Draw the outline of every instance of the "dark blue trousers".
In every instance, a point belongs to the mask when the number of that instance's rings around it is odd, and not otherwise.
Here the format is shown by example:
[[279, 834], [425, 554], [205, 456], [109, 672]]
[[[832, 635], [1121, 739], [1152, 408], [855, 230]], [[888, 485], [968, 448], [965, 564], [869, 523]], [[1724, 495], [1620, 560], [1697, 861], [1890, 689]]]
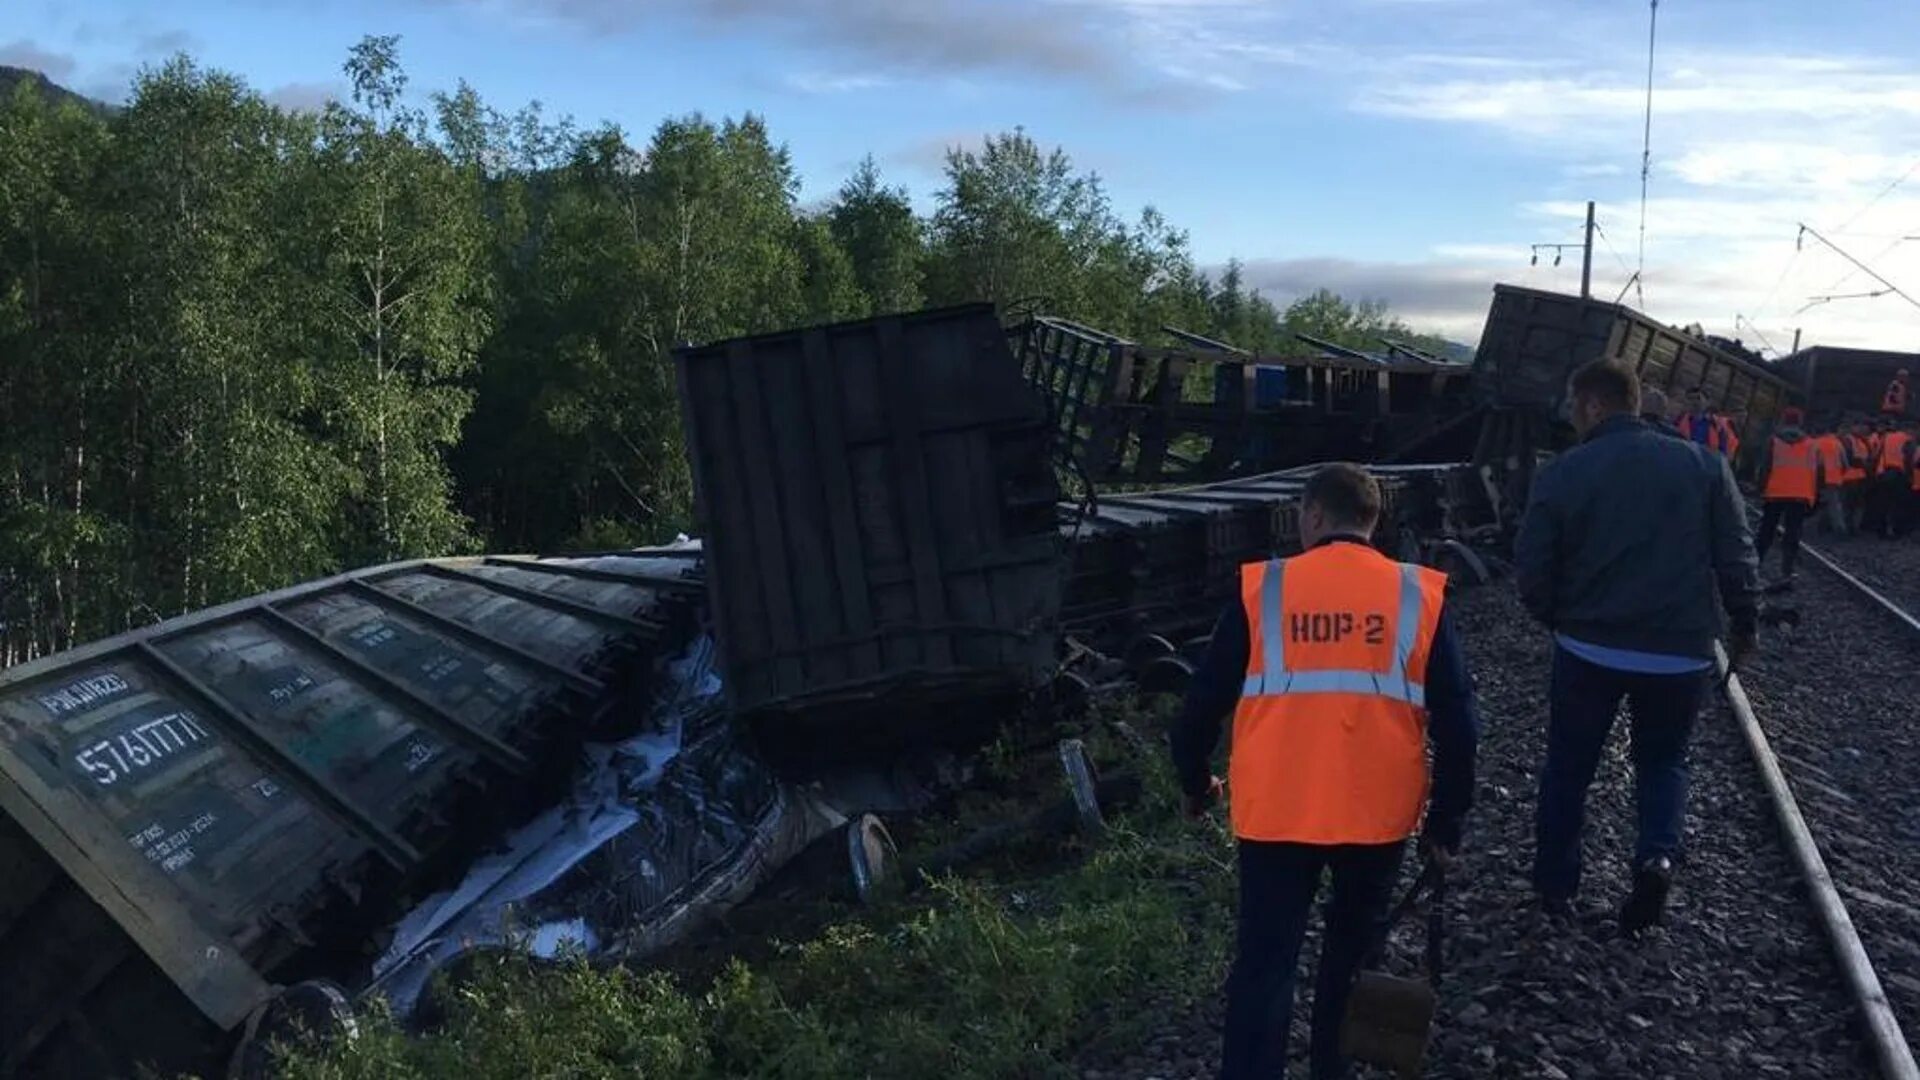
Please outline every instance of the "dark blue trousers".
[[1339, 1053], [1339, 1031], [1354, 977], [1383, 926], [1405, 845], [1314, 845], [1243, 840], [1239, 842], [1239, 901], [1237, 953], [1227, 983], [1222, 1080], [1284, 1078], [1293, 1007], [1294, 983], [1309, 913], [1324, 876], [1330, 871], [1333, 888], [1324, 912], [1324, 934], [1317, 975], [1310, 1047], [1311, 1075], [1316, 1078], [1343, 1076], [1346, 1063]]
[[1534, 885], [1541, 897], [1570, 900], [1579, 890], [1582, 866], [1581, 851], [1586, 796], [1623, 698], [1632, 706], [1631, 755], [1634, 771], [1638, 832], [1634, 863], [1676, 854], [1681, 843], [1689, 778], [1688, 743], [1710, 677], [1706, 671], [1677, 675], [1641, 675], [1595, 665], [1557, 647], [1551, 675], [1551, 713], [1538, 799]]

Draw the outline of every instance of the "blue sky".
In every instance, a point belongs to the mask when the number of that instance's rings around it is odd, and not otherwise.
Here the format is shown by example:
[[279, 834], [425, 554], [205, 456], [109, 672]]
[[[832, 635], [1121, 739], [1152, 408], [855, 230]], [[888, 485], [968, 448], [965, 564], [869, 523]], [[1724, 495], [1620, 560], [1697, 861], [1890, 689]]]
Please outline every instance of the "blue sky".
[[[761, 112], [792, 151], [809, 199], [825, 198], [864, 153], [930, 208], [944, 148], [1018, 125], [1102, 175], [1118, 208], [1130, 215], [1150, 203], [1187, 231], [1202, 263], [1246, 260], [1250, 279], [1279, 301], [1318, 285], [1385, 299], [1414, 323], [1473, 341], [1494, 280], [1577, 290], [1578, 260], [1529, 266], [1529, 243], [1577, 241], [1584, 199], [1600, 201], [1595, 293], [1617, 295], [1637, 257], [1648, 4], [1641, 0], [323, 0], [189, 3], [121, 0], [0, 0], [0, 62], [38, 68], [84, 93], [121, 98], [135, 69], [179, 50], [240, 75], [283, 104], [310, 105], [345, 90], [339, 64], [361, 34], [397, 32], [415, 91], [450, 89], [462, 77], [503, 110], [534, 100], [586, 123], [612, 119], [641, 140], [668, 114]], [[1802, 220], [1920, 298], [1920, 4], [1905, 0], [1663, 0], [1659, 18], [1644, 288], [1626, 297], [1658, 318], [1708, 327], [1786, 349], [1797, 325], [1810, 341], [1920, 350], [1920, 310], [1893, 295], [1812, 304], [1812, 297], [1881, 289], [1810, 237], [1795, 249]]]

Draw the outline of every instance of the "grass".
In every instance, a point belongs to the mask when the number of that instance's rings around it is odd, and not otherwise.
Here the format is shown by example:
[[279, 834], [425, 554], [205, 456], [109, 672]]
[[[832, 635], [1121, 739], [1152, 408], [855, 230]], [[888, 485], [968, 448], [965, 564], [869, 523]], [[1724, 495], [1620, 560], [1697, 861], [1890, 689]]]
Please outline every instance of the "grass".
[[[299, 1080], [491, 1080], [496, 1077], [827, 1078], [972, 1078], [1073, 1076], [1081, 1054], [1122, 1054], [1149, 1035], [1149, 1016], [1214, 990], [1223, 968], [1231, 911], [1229, 844], [1221, 827], [1182, 820], [1166, 762], [1131, 758], [1103, 721], [1121, 719], [1150, 730], [1156, 719], [1124, 705], [1102, 706], [1083, 734], [1102, 769], [1130, 768], [1148, 775], [1148, 796], [1132, 814], [1111, 818], [1108, 835], [1092, 847], [1058, 840], [1028, 847], [826, 927], [806, 940], [778, 944], [751, 964], [736, 960], [707, 985], [691, 985], [666, 973], [600, 968], [578, 961], [539, 967], [511, 957], [483, 961], [477, 977], [453, 993], [448, 1023], [428, 1035], [409, 1035], [379, 1012], [365, 1018], [357, 1040], [292, 1058], [286, 1074]], [[1050, 744], [1024, 753], [1005, 738], [986, 755], [987, 783], [960, 803], [955, 819], [925, 830], [922, 844], [1060, 795]]]

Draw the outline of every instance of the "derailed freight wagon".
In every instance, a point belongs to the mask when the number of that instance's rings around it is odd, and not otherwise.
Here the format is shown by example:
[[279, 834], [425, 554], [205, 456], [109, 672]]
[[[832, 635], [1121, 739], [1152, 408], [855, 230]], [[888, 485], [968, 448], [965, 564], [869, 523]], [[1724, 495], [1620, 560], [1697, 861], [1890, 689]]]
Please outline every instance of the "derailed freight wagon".
[[1143, 345], [1057, 317], [1035, 316], [1010, 329], [1026, 380], [1045, 397], [1058, 454], [1090, 484], [1201, 481], [1255, 474], [1327, 460], [1382, 462], [1451, 460], [1472, 450], [1474, 408], [1468, 389], [1470, 367], [1383, 340], [1384, 353], [1369, 353], [1303, 337], [1299, 355], [1260, 356], [1172, 328], [1165, 332], [1184, 344], [1172, 348]]
[[1663, 390], [1677, 409], [1688, 390], [1701, 389], [1712, 407], [1735, 418], [1744, 456], [1770, 430], [1778, 411], [1793, 399], [1795, 387], [1770, 366], [1728, 353], [1703, 339], [1658, 322], [1620, 304], [1503, 284], [1497, 286], [1473, 366], [1474, 395], [1495, 412], [1483, 429], [1476, 460], [1491, 461], [1551, 449], [1569, 437], [1553, 430], [1562, 417], [1567, 377], [1580, 366], [1600, 358], [1616, 358], [1631, 364], [1646, 387]]
[[[1810, 413], [1818, 420], [1831, 420], [1846, 416], [1878, 417], [1887, 387], [1899, 371], [1907, 371], [1912, 379], [1920, 379], [1920, 353], [1912, 353], [1815, 345], [1796, 352], [1783, 359], [1778, 366], [1779, 373], [1800, 389]], [[1908, 401], [1908, 416], [1920, 416], [1920, 402]]]
[[[676, 366], [728, 703], [773, 742], [801, 751], [828, 732], [838, 753], [860, 735], [921, 741], [944, 733], [926, 711], [946, 702], [1016, 695], [1045, 680], [1055, 661], [1063, 556], [1053, 514], [1058, 493], [1043, 403], [1023, 382], [993, 307], [975, 304], [732, 340], [679, 351]], [[992, 726], [991, 709], [968, 708], [971, 717]]]
[[368, 963], [379, 927], [523, 811], [530, 795], [558, 781], [580, 740], [623, 721], [621, 705], [640, 695], [654, 647], [676, 619], [683, 590], [556, 560], [460, 559], [377, 567], [179, 618], [0, 672], [0, 1076], [120, 1076], [139, 1070], [219, 1072], [240, 1028], [284, 985], [315, 978], [348, 980]]

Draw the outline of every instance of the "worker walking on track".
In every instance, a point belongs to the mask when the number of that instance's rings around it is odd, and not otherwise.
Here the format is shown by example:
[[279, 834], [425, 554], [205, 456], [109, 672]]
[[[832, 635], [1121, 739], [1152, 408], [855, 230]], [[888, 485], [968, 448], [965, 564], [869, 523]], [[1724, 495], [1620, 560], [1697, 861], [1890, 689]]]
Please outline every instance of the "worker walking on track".
[[1820, 433], [1813, 437], [1814, 448], [1819, 462], [1817, 524], [1821, 532], [1826, 535], [1845, 536], [1848, 531], [1843, 501], [1843, 487], [1847, 470], [1847, 448], [1836, 424], [1822, 424]]
[[1843, 441], [1847, 451], [1843, 474], [1843, 504], [1847, 526], [1846, 532], [1850, 535], [1859, 533], [1863, 529], [1866, 494], [1870, 477], [1870, 467], [1876, 455], [1876, 448], [1870, 440], [1868, 426], [1856, 418], [1848, 423], [1846, 436]]
[[1784, 526], [1784, 543], [1782, 551], [1782, 582], [1790, 587], [1794, 580], [1804, 523], [1820, 497], [1822, 469], [1817, 440], [1808, 437], [1799, 426], [1804, 415], [1799, 408], [1789, 407], [1782, 411], [1782, 425], [1775, 433], [1762, 458], [1758, 472], [1762, 496], [1762, 518], [1756, 542], [1757, 561], [1763, 567], [1768, 550]]
[[[1239, 891], [1237, 953], [1228, 979], [1222, 1077], [1284, 1077], [1296, 971], [1309, 913], [1326, 875], [1331, 877], [1311, 1028], [1310, 1072], [1315, 1079], [1345, 1076], [1339, 1033], [1353, 979], [1381, 931], [1406, 844], [1427, 811], [1421, 850], [1443, 864], [1457, 847], [1473, 791], [1477, 728], [1470, 677], [1444, 601], [1446, 577], [1437, 571], [1393, 561], [1368, 545], [1382, 506], [1376, 481], [1356, 465], [1336, 464], [1321, 468], [1306, 484], [1300, 518], [1303, 555], [1243, 566], [1238, 599], [1223, 611], [1172, 735], [1172, 752], [1191, 815], [1204, 814], [1221, 785], [1208, 765], [1227, 713], [1234, 718], [1226, 790], [1238, 847]], [[1428, 742], [1432, 748], [1432, 798], [1429, 806]]]
[[1890, 426], [1880, 434], [1873, 461], [1867, 494], [1864, 527], [1869, 534], [1889, 540], [1903, 529], [1911, 487], [1910, 474], [1914, 465], [1912, 436], [1903, 428]]
[[1708, 688], [1715, 640], [1729, 626], [1734, 661], [1752, 649], [1757, 627], [1758, 573], [1743, 503], [1726, 460], [1702, 447], [1656, 436], [1636, 420], [1640, 391], [1636, 375], [1624, 366], [1597, 361], [1578, 370], [1570, 380], [1571, 418], [1583, 441], [1557, 458], [1537, 476], [1516, 543], [1516, 579], [1524, 605], [1554, 633], [1547, 746], [1538, 795], [1533, 883], [1544, 911], [1556, 916], [1570, 914], [1581, 883], [1585, 798], [1623, 697], [1632, 707], [1631, 756], [1634, 765], [1638, 831], [1631, 890], [1620, 912], [1621, 929], [1631, 934], [1662, 921], [1675, 857], [1682, 838], [1689, 774], [1687, 751], [1694, 720]]

